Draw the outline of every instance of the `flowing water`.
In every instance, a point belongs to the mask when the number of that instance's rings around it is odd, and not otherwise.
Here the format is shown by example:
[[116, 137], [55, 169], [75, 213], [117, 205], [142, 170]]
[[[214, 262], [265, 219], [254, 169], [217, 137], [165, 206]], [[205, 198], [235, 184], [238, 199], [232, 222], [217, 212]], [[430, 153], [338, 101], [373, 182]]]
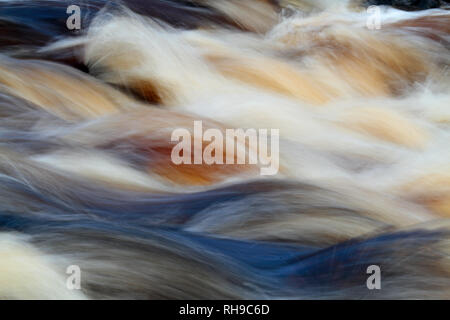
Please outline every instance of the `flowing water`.
[[[81, 1], [0, 0], [0, 299], [264, 299], [268, 298], [309, 299], [450, 299], [450, 12], [446, 1], [421, 1], [422, 6], [405, 7], [399, 0], [393, 6], [366, 7], [383, 1], [170, 0]], [[195, 136], [195, 121], [225, 137], [226, 129], [278, 130], [280, 136], [269, 144], [278, 169], [274, 175], [261, 175], [262, 163], [173, 163], [173, 132], [180, 129]], [[382, 290], [367, 289], [368, 266], [380, 267]], [[80, 290], [69, 290], [67, 283], [69, 265], [81, 269]], [[244, 140], [236, 143], [249, 154], [258, 154], [258, 146]], [[225, 147], [213, 155], [235, 161], [237, 156]], [[197, 144], [193, 138], [193, 152], [203, 153], [209, 143]], [[70, 28], [69, 19], [78, 19], [79, 27]], [[79, 17], [76, 11], [66, 11], [70, 5], [78, 6]]]

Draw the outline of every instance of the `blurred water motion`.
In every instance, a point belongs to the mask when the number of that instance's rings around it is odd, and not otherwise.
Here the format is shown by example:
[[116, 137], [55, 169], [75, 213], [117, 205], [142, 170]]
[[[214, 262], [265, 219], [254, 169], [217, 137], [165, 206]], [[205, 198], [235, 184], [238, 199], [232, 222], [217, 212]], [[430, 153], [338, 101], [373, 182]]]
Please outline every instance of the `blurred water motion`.
[[[67, 1], [0, 1], [0, 299], [256, 299], [450, 299], [450, 108], [450, 14], [447, 1], [415, 1], [207, 0], [125, 0], [119, 3], [99, 0]], [[171, 132], [182, 127], [192, 133], [194, 121], [202, 121], [204, 127], [225, 133], [228, 128], [280, 129], [278, 175], [260, 176], [259, 164], [173, 164]], [[82, 271], [81, 290], [69, 290], [66, 285], [67, 266], [78, 265]], [[368, 266], [380, 266], [382, 290], [369, 290], [366, 286]], [[68, 30], [69, 5], [80, 7], [80, 29]], [[368, 28], [367, 20], [373, 18], [365, 7], [380, 4], [394, 5], [377, 7], [379, 28]], [[224, 147], [223, 158], [236, 156]]]

